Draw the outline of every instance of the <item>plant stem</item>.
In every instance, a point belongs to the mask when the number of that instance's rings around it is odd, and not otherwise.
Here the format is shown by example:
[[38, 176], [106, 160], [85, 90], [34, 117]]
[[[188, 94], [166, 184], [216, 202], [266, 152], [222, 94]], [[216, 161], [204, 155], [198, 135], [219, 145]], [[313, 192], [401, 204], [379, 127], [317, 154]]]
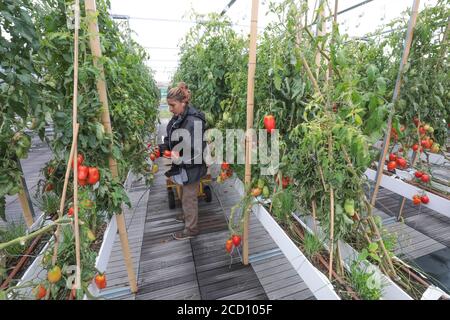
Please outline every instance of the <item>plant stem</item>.
[[8, 242], [2, 243], [0, 245], [0, 250], [2, 250], [12, 245], [25, 243], [27, 241], [39, 235], [49, 231], [54, 227], [59, 225], [61, 224], [70, 223], [70, 220], [63, 218], [59, 218], [59, 219], [52, 223], [36, 231], [25, 236], [19, 237]]

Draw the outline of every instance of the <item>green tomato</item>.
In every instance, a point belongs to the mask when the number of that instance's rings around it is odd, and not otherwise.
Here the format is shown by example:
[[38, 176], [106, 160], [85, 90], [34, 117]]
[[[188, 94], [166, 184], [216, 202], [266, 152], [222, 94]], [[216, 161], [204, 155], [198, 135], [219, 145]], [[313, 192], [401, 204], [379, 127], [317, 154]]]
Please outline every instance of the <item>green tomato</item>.
[[268, 198], [270, 195], [269, 189], [266, 185], [265, 187], [264, 185], [262, 193], [264, 198]]
[[232, 120], [231, 116], [229, 112], [224, 112], [223, 115], [223, 120], [228, 123], [231, 123], [232, 121]]
[[344, 205], [344, 209], [347, 214], [351, 216], [353, 216], [355, 213], [354, 204], [354, 200], [352, 199], [346, 199]]

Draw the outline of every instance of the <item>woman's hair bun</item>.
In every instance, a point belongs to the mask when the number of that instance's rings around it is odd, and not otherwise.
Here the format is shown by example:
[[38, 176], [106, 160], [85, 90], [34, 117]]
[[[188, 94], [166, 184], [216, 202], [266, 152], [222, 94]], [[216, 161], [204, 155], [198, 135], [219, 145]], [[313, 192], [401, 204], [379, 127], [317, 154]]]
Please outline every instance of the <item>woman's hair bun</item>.
[[168, 92], [167, 97], [167, 99], [172, 99], [178, 101], [187, 103], [189, 102], [191, 97], [191, 93], [186, 83], [184, 82], [179, 82], [176, 87], [171, 88]]

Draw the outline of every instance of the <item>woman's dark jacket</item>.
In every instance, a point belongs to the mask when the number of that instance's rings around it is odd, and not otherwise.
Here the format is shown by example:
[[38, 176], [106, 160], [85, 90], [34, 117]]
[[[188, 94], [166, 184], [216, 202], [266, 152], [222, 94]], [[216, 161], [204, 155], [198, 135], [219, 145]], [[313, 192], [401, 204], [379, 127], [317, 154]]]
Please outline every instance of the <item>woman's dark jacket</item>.
[[[190, 156], [187, 154], [185, 149], [180, 152], [180, 157], [184, 160], [179, 164], [172, 163], [171, 169], [164, 174], [168, 177], [180, 174], [183, 179], [183, 184], [189, 184], [197, 182], [204, 176], [206, 175], [207, 169], [203, 157], [203, 152], [206, 146], [206, 142], [202, 140], [205, 130], [205, 115], [191, 106], [187, 106], [184, 112], [179, 116], [173, 116], [166, 127], [167, 132], [164, 138], [164, 143], [159, 145], [161, 154], [166, 150], [171, 150], [182, 141], [182, 137], [176, 141], [172, 141], [172, 137], [176, 129], [185, 129], [190, 133], [191, 141]], [[201, 137], [194, 137], [194, 126], [195, 122], [201, 129]], [[201, 164], [194, 163], [194, 159], [200, 159]], [[197, 144], [194, 144], [194, 138], [199, 139]]]

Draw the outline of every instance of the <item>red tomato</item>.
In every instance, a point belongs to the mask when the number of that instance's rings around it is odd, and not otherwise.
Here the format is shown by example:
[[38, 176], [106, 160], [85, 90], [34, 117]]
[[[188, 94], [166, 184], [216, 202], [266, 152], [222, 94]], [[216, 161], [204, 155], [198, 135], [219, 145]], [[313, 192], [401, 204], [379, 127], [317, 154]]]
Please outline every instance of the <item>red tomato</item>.
[[227, 162], [223, 162], [221, 165], [221, 169], [223, 170], [227, 170], [231, 167], [230, 166]]
[[273, 115], [266, 115], [264, 118], [264, 125], [267, 132], [272, 133], [276, 126], [275, 119]]
[[241, 242], [241, 237], [238, 235], [233, 235], [232, 237], [232, 241], [234, 245], [235, 246], [239, 246]]
[[428, 183], [430, 180], [430, 176], [428, 174], [424, 174], [421, 176], [421, 180], [425, 183]]
[[425, 135], [427, 131], [422, 125], [421, 127], [420, 125], [419, 130], [420, 135]]
[[422, 140], [421, 142], [421, 146], [426, 149], [428, 149], [432, 146], [431, 145], [429, 140]]
[[415, 177], [417, 178], [421, 178], [423, 174], [424, 173], [420, 171], [416, 171], [415, 173]]
[[53, 184], [50, 183], [46, 185], [45, 190], [46, 191], [48, 192], [54, 189], [54, 188]]
[[390, 161], [387, 166], [388, 170], [391, 171], [395, 170], [397, 166], [397, 162], [395, 161]]
[[94, 167], [89, 167], [88, 170], [88, 174], [87, 183], [91, 185], [92, 185], [96, 184], [99, 180], [100, 178], [100, 174], [98, 168]]
[[156, 158], [159, 158], [161, 154], [160, 153], [159, 149], [155, 149], [155, 154]]
[[150, 159], [151, 161], [155, 161], [156, 157], [157, 156], [153, 153], [150, 154]]
[[407, 164], [407, 161], [403, 158], [399, 157], [401, 158], [396, 159], [398, 160], [396, 161], [398, 165], [402, 168], [406, 168]]
[[71, 217], [74, 215], [74, 208], [72, 207], [70, 207], [68, 211], [68, 216]]
[[[77, 166], [83, 165], [82, 164], [84, 161], [84, 156], [82, 154], [78, 154], [77, 159]], [[72, 169], [73, 167], [73, 161], [72, 163]]]
[[169, 150], [165, 150], [163, 155], [165, 156], [163, 157], [170, 158], [171, 156], [171, 151]]
[[397, 159], [397, 155], [393, 153], [392, 152], [389, 156], [389, 161], [396, 161]]
[[414, 195], [413, 198], [413, 204], [415, 205], [419, 205], [421, 204], [421, 200], [420, 196], [416, 195]]
[[428, 196], [426, 195], [424, 195], [420, 197], [421, 202], [425, 204], [428, 204], [429, 202], [430, 201]]
[[419, 145], [418, 144], [414, 144], [412, 147], [413, 151], [417, 152], [419, 148]]
[[81, 180], [86, 180], [88, 176], [88, 167], [86, 166], [81, 165], [79, 166], [78, 167], [78, 179]]
[[47, 292], [46, 288], [41, 284], [34, 289], [35, 296], [37, 300], [41, 300], [42, 299], [46, 296]]
[[106, 288], [107, 283], [106, 282], [106, 276], [103, 274], [97, 274], [95, 278], [95, 282], [96, 286], [100, 289], [102, 289]]

